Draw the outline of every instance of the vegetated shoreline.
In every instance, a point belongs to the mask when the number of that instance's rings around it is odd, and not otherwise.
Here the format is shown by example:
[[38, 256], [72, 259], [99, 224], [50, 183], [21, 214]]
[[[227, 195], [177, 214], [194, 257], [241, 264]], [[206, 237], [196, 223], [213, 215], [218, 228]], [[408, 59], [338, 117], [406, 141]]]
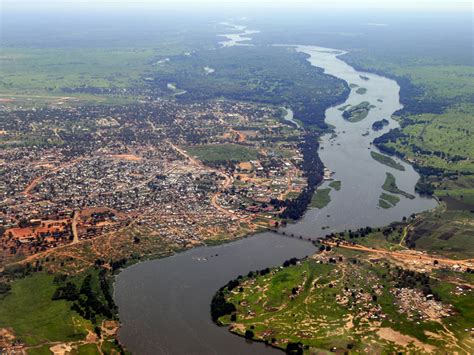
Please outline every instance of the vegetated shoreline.
[[[400, 88], [400, 101], [403, 106], [404, 96], [402, 100], [402, 91], [403, 85], [400, 81], [400, 78], [382, 71], [374, 70], [368, 70], [354, 64], [342, 57], [350, 52], [346, 52], [336, 56], [347, 64], [353, 67], [357, 71], [364, 73], [370, 73], [388, 78], [396, 81]], [[409, 161], [404, 157], [387, 152], [374, 141], [388, 133], [384, 133], [374, 139], [373, 144], [383, 153], [385, 153], [390, 156], [397, 156], [406, 163], [414, 168], [420, 176], [416, 184], [416, 187], [423, 178], [423, 174], [417, 169], [417, 165]], [[284, 351], [285, 349], [260, 339], [249, 339], [242, 334], [237, 333], [229, 328], [229, 325], [220, 323], [219, 320], [213, 322], [218, 326], [226, 326], [231, 333], [253, 342], [263, 343], [268, 346]], [[227, 286], [224, 285], [214, 294], [216, 295]], [[322, 134], [327, 134], [334, 131], [334, 129], [329, 129]], [[429, 197], [434, 197], [439, 206], [439, 202], [436, 196], [427, 194]], [[392, 116], [405, 109], [405, 105], [401, 110], [394, 112]], [[346, 101], [344, 101], [329, 107], [336, 107]], [[321, 185], [322, 180], [314, 187], [316, 188]], [[348, 88], [350, 84], [344, 80]], [[406, 196], [403, 194], [407, 199], [411, 197]], [[313, 194], [317, 190], [313, 189]], [[418, 194], [423, 195], [423, 194], [416, 191]], [[346, 108], [350, 106], [350, 105], [343, 107]], [[319, 158], [319, 154], [317, 154], [318, 160]], [[432, 209], [436, 209], [438, 206], [437, 206]], [[319, 149], [319, 143], [318, 145], [318, 151]], [[406, 193], [404, 194], [411, 195]]]

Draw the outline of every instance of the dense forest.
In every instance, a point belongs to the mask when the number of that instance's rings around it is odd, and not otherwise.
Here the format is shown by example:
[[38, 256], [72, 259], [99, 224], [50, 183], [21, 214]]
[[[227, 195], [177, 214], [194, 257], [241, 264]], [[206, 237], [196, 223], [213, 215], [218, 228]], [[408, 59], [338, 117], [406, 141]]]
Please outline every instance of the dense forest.
[[[173, 83], [180, 94], [175, 96], [177, 100], [194, 102], [218, 98], [223, 98], [239, 101], [249, 101], [280, 106], [291, 106], [297, 118], [307, 126], [313, 126], [320, 129], [326, 129], [328, 125], [324, 121], [324, 114], [326, 109], [331, 106], [343, 102], [349, 94], [349, 89], [346, 83], [332, 76], [324, 74], [321, 69], [313, 67], [306, 59], [306, 55], [281, 47], [241, 47], [222, 49], [172, 57], [168, 62], [159, 67], [153, 75], [153, 80], [147, 82], [159, 92], [169, 88], [168, 84]], [[209, 74], [203, 68], [210, 67], [216, 71]]]
[[286, 204], [286, 208], [281, 215], [282, 218], [286, 218], [296, 220], [302, 217], [311, 201], [316, 188], [321, 182], [323, 178], [324, 166], [318, 154], [319, 144], [317, 134], [310, 132], [306, 134], [304, 141], [300, 145], [303, 155], [303, 159], [302, 168], [308, 180], [307, 186], [298, 197], [285, 203]]

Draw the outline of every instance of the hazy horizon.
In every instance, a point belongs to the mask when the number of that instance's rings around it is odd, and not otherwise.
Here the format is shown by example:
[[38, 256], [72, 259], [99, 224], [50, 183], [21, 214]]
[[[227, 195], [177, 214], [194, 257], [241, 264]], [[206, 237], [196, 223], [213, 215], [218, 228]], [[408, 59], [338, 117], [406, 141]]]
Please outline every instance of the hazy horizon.
[[284, 0], [280, 1], [262, 0], [242, 0], [237, 2], [232, 0], [196, 0], [192, 1], [188, 0], [142, 0], [136, 1], [124, 0], [15, 0], [3, 0], [0, 6], [0, 10], [11, 10], [40, 9], [44, 10], [57, 9], [105, 9], [109, 10], [132, 9], [158, 9], [162, 10], [167, 9], [187, 9], [196, 7], [200, 9], [222, 10], [231, 9], [257, 9], [270, 7], [271, 9], [286, 8], [296, 9], [300, 8], [323, 9], [398, 9], [403, 10], [407, 9], [412, 10], [449, 10], [472, 11], [472, 3], [468, 1], [423, 0], [415, 1], [404, 0], [390, 1], [364, 0], [366, 1], [348, 0], [318, 1], [304, 0]]

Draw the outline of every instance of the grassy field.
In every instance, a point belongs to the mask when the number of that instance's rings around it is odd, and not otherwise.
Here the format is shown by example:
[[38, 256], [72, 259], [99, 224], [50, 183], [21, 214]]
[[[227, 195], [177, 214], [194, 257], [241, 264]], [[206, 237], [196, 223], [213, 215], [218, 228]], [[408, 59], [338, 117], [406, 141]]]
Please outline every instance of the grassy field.
[[472, 222], [472, 213], [468, 211], [458, 210], [438, 210], [425, 214], [423, 219], [416, 223], [415, 227], [407, 236], [406, 243], [409, 247], [424, 250], [457, 259], [474, 258], [474, 226]]
[[46, 342], [63, 341], [75, 341], [85, 338], [88, 329], [92, 329], [92, 324], [82, 318], [75, 312], [70, 309], [70, 303], [62, 300], [52, 301], [51, 298], [57, 287], [53, 282], [54, 276], [41, 273], [12, 282], [12, 292], [0, 301], [0, 327], [8, 327], [12, 328], [17, 336], [28, 345], [39, 345]]
[[474, 209], [474, 176], [454, 176], [456, 177], [446, 178], [436, 184], [436, 188], [435, 195], [439, 198], [447, 203], [447, 208], [451, 210], [467, 210]]
[[383, 185], [382, 184], [382, 189], [388, 192], [401, 195], [407, 198], [413, 199], [415, 198], [414, 196], [399, 189], [396, 184], [396, 180], [393, 174], [387, 172], [386, 174], [386, 178]]
[[23, 92], [33, 92], [38, 91], [57, 92], [64, 87], [78, 87], [82, 86], [105, 87], [116, 87], [125, 88], [130, 86], [133, 80], [138, 80], [145, 70], [152, 68], [151, 60], [156, 53], [153, 49], [111, 49], [107, 48], [97, 49], [54, 49], [14, 48], [2, 51], [0, 71], [1, 75], [0, 91]]
[[[440, 168], [451, 171], [458, 171], [470, 173], [474, 173], [474, 141], [473, 137], [474, 129], [474, 105], [461, 105], [442, 114], [427, 114], [416, 116], [409, 116], [414, 123], [406, 127], [402, 131], [406, 136], [388, 145], [404, 153], [410, 158], [425, 166], [430, 166]], [[416, 151], [412, 150], [415, 145], [418, 149]], [[452, 159], [457, 156], [461, 159]], [[435, 155], [434, 152], [440, 152]]]
[[[442, 303], [455, 305], [456, 310], [455, 314], [440, 321], [430, 320], [407, 319], [406, 315], [399, 311], [397, 305], [401, 301], [392, 291], [395, 284], [394, 271], [382, 261], [367, 262], [357, 253], [346, 251], [336, 253], [332, 252], [327, 256], [339, 261], [328, 264], [310, 260], [304, 261], [292, 266], [271, 270], [269, 274], [244, 278], [237, 287], [230, 291], [225, 291], [227, 301], [236, 307], [236, 314], [224, 316], [219, 319], [223, 324], [230, 325], [231, 331], [243, 335], [250, 330], [254, 338], [284, 349], [291, 343], [301, 342], [307, 353], [335, 350], [368, 353], [419, 352], [434, 347], [448, 351], [460, 346], [468, 336], [462, 328], [472, 324], [470, 317], [472, 312], [466, 305], [470, 295], [456, 296], [448, 292], [450, 285], [445, 283], [433, 281], [433, 288], [446, 291], [440, 293]], [[446, 326], [457, 339], [455, 340], [439, 332]], [[427, 336], [428, 332], [435, 332], [442, 336], [435, 338]], [[395, 336], [390, 341], [383, 335], [388, 333]]]
[[254, 160], [257, 159], [258, 154], [257, 150], [242, 145], [230, 144], [221, 144], [217, 145], [210, 145], [192, 146], [186, 147], [187, 152], [203, 161], [213, 162], [220, 161], [238, 161], [238, 162]]
[[393, 72], [399, 76], [407, 76], [414, 84], [427, 88], [427, 95], [442, 98], [455, 99], [465, 95], [471, 95], [474, 91], [474, 84], [472, 80], [472, 67], [459, 65], [415, 65], [411, 66], [402, 66], [394, 68]]
[[[146, 78], [167, 64], [163, 60], [169, 56], [182, 54], [186, 51], [186, 47], [178, 42], [173, 45], [163, 45], [137, 47], [133, 46], [110, 47], [106, 44], [101, 47], [86, 48], [82, 47], [51, 47], [43, 48], [21, 47], [2, 48], [2, 54], [0, 58], [0, 98], [13, 99], [15, 104], [25, 106], [40, 106], [44, 104], [67, 102], [73, 104], [92, 103], [119, 103], [138, 99], [136, 89], [142, 90], [146, 85]], [[94, 92], [68, 92], [69, 89], [78, 90], [84, 90], [90, 88]], [[110, 89], [114, 90], [112, 96], [106, 91]]]
[[313, 196], [312, 201], [311, 199], [310, 207], [315, 208], [321, 209], [328, 205], [331, 199], [330, 197], [330, 193], [331, 189], [329, 188], [325, 188], [321, 189], [317, 189]]
[[401, 164], [397, 162], [392, 158], [374, 151], [371, 151], [371, 155], [373, 159], [385, 165], [398, 170], [403, 171], [405, 170], [404, 166]]

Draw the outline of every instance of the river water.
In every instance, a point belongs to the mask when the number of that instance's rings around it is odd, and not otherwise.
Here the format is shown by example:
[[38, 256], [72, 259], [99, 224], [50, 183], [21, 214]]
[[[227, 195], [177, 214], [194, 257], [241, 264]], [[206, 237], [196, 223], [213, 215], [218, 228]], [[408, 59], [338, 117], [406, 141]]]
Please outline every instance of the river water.
[[119, 308], [119, 313], [122, 326], [119, 332], [119, 338], [133, 354], [254, 354], [279, 353], [279, 351], [259, 343], [249, 344], [244, 340], [228, 332], [226, 328], [217, 327], [210, 319], [210, 302], [217, 289], [239, 275], [247, 274], [251, 270], [256, 270], [279, 265], [291, 257], [302, 257], [313, 254], [315, 249], [311, 243], [297, 239], [292, 239], [272, 233], [264, 233], [219, 246], [197, 248], [168, 258], [146, 262], [132, 266], [122, 271], [116, 278], [114, 298]]
[[[144, 262], [125, 269], [117, 276], [115, 286], [115, 297], [122, 325], [118, 335], [124, 345], [135, 354], [261, 354], [278, 352], [259, 343], [249, 344], [244, 340], [213, 324], [210, 318], [210, 301], [216, 290], [230, 280], [249, 271], [279, 265], [286, 259], [308, 255], [315, 251], [311, 243], [270, 233], [265, 233], [224, 245], [198, 248], [163, 259]], [[321, 159], [334, 174], [335, 179], [342, 181], [341, 191], [330, 191], [331, 201], [328, 206], [320, 210], [315, 209], [309, 210], [301, 221], [287, 227], [289, 231], [314, 238], [335, 231], [366, 226], [381, 226], [401, 219], [405, 216], [435, 207], [435, 201], [417, 196], [412, 200], [400, 196], [400, 201], [397, 206], [387, 210], [377, 207], [386, 172], [391, 172], [396, 178], [399, 188], [415, 195], [414, 187], [419, 177], [411, 166], [401, 161], [406, 170], [400, 171], [390, 168], [375, 161], [370, 157], [371, 141], [377, 136], [398, 124], [390, 118], [392, 113], [401, 107], [399, 100], [399, 88], [396, 82], [377, 75], [358, 72], [337, 57], [344, 52], [319, 47], [297, 46], [295, 50], [309, 54], [310, 64], [323, 68], [327, 73], [368, 90], [364, 95], [357, 94], [353, 88], [346, 103], [326, 110], [326, 121], [335, 127], [337, 136], [327, 135], [323, 137], [320, 151]], [[338, 107], [348, 104], [355, 105], [363, 101], [368, 101], [375, 106], [364, 120], [354, 124], [344, 120]], [[372, 123], [383, 118], [390, 119], [390, 124], [381, 131], [375, 132], [371, 130]]]
[[226, 39], [218, 43], [222, 47], [230, 47], [239, 45], [240, 46], [249, 46], [253, 44], [245, 43], [252, 40], [250, 35], [260, 32], [257, 30], [249, 30], [246, 26], [238, 25], [231, 24], [231, 23], [224, 22], [220, 24], [238, 32], [237, 33], [221, 34], [220, 33], [219, 37], [223, 37]]
[[[331, 232], [370, 226], [376, 227], [387, 225], [394, 221], [399, 221], [406, 216], [436, 207], [436, 200], [415, 194], [415, 185], [419, 178], [412, 166], [399, 159], [393, 158], [405, 167], [405, 172], [391, 168], [376, 161], [370, 155], [371, 150], [378, 150], [370, 144], [374, 139], [392, 128], [398, 127], [398, 123], [391, 119], [391, 115], [403, 106], [399, 102], [399, 86], [395, 81], [378, 75], [357, 71], [337, 57], [346, 52], [314, 46], [296, 46], [295, 50], [309, 55], [308, 59], [311, 64], [324, 69], [325, 73], [332, 75], [357, 86], [352, 89], [348, 98], [344, 103], [328, 109], [325, 115], [327, 123], [335, 127], [336, 135], [328, 134], [322, 138], [319, 154], [326, 167], [334, 173], [333, 178], [342, 182], [340, 191], [330, 190], [331, 201], [324, 209], [312, 209], [307, 212], [302, 220], [286, 228], [293, 233], [309, 237], [322, 236]], [[387, 171], [395, 176], [397, 185], [400, 189], [415, 196], [415, 199], [409, 199], [399, 195], [400, 201], [395, 207], [384, 209], [378, 206], [378, 202]], [[365, 119], [355, 123], [343, 119], [340, 108], [349, 105], [356, 105], [364, 101], [374, 105]], [[390, 123], [381, 130], [376, 132], [371, 129], [373, 122], [387, 118]], [[366, 94], [359, 94], [355, 91], [359, 88], [367, 89]], [[329, 182], [324, 182], [321, 188], [326, 188]]]

